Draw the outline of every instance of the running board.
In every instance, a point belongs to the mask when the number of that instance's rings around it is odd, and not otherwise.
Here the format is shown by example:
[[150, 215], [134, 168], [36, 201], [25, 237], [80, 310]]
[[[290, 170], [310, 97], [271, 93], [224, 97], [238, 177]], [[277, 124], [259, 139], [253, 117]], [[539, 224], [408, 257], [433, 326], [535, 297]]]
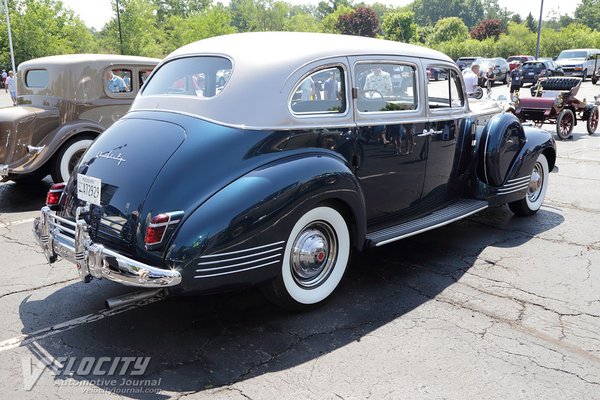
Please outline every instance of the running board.
[[485, 209], [489, 206], [486, 201], [470, 199], [461, 199], [443, 208], [418, 219], [370, 233], [366, 237], [368, 246], [372, 247], [376, 247], [440, 227], [462, 219]]

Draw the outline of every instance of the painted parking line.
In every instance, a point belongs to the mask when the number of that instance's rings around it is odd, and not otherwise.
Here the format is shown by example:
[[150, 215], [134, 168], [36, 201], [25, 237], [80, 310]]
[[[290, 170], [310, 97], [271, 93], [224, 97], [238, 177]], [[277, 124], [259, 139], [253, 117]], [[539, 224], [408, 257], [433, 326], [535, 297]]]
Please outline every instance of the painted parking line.
[[66, 331], [115, 315], [157, 302], [166, 298], [165, 296], [160, 295], [144, 299], [126, 306], [114, 309], [106, 309], [42, 329], [36, 331], [28, 334], [25, 334], [0, 342], [0, 352], [27, 345], [47, 337], [66, 332]]

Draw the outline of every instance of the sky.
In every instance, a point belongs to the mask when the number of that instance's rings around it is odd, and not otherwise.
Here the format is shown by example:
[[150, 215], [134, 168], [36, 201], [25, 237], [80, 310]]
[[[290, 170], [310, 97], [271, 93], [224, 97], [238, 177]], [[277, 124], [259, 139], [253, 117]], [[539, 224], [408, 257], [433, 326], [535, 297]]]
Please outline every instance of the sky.
[[[103, 28], [104, 24], [113, 17], [113, 13], [111, 5], [111, 0], [61, 0], [69, 8], [70, 8], [89, 26], [99, 30]], [[536, 19], [539, 18], [540, 7], [542, 0], [499, 0], [500, 7], [507, 7], [510, 11], [518, 13], [524, 18], [531, 12]], [[557, 11], [559, 15], [568, 14], [572, 16], [576, 8], [581, 2], [581, 0], [544, 0], [544, 18], [551, 12]], [[377, 1], [381, 3], [396, 6], [401, 6], [409, 3], [413, 0], [366, 0], [365, 3], [373, 3]], [[294, 4], [318, 4], [320, 0], [284, 0], [289, 3]], [[220, 1], [227, 4], [227, 0]], [[355, 4], [361, 0], [354, 0]]]

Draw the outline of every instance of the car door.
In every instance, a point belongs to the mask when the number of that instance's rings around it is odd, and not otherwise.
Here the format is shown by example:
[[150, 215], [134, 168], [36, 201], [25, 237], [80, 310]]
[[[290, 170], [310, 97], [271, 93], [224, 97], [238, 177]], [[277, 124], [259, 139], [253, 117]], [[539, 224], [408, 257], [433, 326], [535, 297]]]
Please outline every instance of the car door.
[[424, 178], [426, 162], [424, 155], [426, 139], [418, 134], [424, 129], [425, 108], [422, 100], [423, 96], [422, 82], [427, 80], [415, 59], [396, 57], [379, 58], [375, 57], [350, 57], [352, 83], [352, 97], [357, 134], [357, 151], [360, 161], [357, 166], [356, 173], [363, 189], [367, 212], [369, 228], [390, 226], [414, 217], [421, 195]]
[[442, 207], [452, 202], [462, 195], [463, 182], [455, 167], [458, 163], [460, 131], [463, 127], [463, 121], [468, 111], [458, 70], [450, 66], [429, 63], [425, 62], [424, 68], [434, 68], [444, 69], [449, 79], [447, 81], [431, 82], [427, 85], [425, 101], [428, 110], [427, 117], [427, 124], [420, 134], [426, 138], [424, 157], [427, 161], [422, 194], [422, 206], [427, 210], [434, 210]]

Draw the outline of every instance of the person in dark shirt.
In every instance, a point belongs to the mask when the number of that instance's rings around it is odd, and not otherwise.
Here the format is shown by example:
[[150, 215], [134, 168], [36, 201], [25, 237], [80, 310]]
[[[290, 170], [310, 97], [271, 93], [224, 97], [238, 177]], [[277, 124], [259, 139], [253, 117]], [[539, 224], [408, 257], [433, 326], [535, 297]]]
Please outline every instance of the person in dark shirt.
[[514, 69], [510, 72], [510, 94], [512, 95], [515, 91], [519, 91], [521, 87], [523, 72], [521, 68], [521, 64], [519, 62]]

